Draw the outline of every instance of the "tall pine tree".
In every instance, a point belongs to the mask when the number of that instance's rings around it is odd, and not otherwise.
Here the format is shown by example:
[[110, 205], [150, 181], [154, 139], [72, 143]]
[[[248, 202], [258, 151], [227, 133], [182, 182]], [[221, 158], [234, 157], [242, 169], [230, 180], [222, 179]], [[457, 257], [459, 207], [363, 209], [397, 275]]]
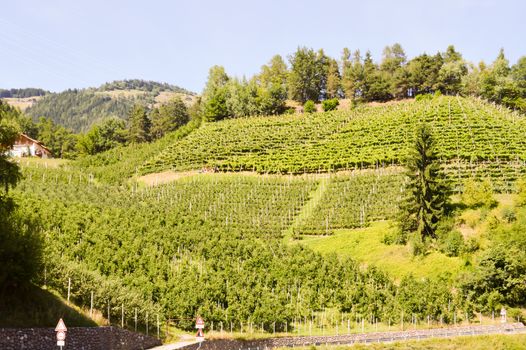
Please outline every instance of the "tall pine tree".
[[435, 237], [438, 224], [445, 212], [449, 195], [449, 190], [444, 178], [439, 172], [439, 160], [437, 156], [434, 140], [429, 127], [425, 124], [421, 124], [417, 129], [415, 143], [406, 163], [408, 181], [405, 188], [405, 196], [400, 207], [400, 227], [403, 233], [417, 232], [422, 239]]

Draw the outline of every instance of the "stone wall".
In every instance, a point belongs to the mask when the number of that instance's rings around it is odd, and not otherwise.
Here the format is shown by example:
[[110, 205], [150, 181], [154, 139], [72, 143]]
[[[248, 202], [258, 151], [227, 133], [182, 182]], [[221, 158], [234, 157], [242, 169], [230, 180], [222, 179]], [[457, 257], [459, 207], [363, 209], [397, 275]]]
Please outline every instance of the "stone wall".
[[[161, 345], [161, 341], [155, 338], [115, 327], [69, 327], [66, 336], [66, 341], [63, 350], [137, 350], [148, 349], [155, 346]], [[56, 339], [56, 334], [53, 328], [0, 328], [0, 349], [5, 350], [57, 350]]]
[[287, 337], [265, 339], [248, 341], [219, 339], [206, 341], [201, 344], [194, 344], [187, 346], [181, 349], [188, 350], [263, 350], [272, 349], [278, 347], [294, 347], [307, 345], [340, 344], [368, 343], [387, 342], [415, 339], [438, 338], [473, 335], [496, 334], [526, 333], [526, 329], [522, 323], [482, 326], [455, 327], [406, 331], [369, 333], [328, 336], [309, 336]]

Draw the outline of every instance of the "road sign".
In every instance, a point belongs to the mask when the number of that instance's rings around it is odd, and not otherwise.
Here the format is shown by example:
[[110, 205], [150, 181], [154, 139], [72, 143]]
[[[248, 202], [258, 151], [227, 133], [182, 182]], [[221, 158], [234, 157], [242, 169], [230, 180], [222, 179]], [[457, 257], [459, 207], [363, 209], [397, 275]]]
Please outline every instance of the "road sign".
[[197, 317], [196, 324], [196, 326], [195, 326], [198, 330], [196, 336], [196, 340], [199, 342], [203, 342], [204, 340], [204, 334], [203, 330], [205, 326], [204, 320], [200, 317]]
[[57, 340], [57, 346], [58, 346], [62, 349], [63, 346], [65, 346], [65, 341], [67, 328], [64, 322], [61, 317], [55, 329], [55, 331], [58, 333], [56, 334]]
[[198, 329], [204, 329], [204, 320], [200, 317], [198, 317], [196, 321], [196, 326], [194, 326]]
[[202, 329], [198, 329], [196, 336], [196, 340], [199, 342], [203, 342], [204, 340], [204, 334]]
[[66, 332], [67, 330], [67, 328], [64, 322], [61, 317], [55, 329], [56, 332]]

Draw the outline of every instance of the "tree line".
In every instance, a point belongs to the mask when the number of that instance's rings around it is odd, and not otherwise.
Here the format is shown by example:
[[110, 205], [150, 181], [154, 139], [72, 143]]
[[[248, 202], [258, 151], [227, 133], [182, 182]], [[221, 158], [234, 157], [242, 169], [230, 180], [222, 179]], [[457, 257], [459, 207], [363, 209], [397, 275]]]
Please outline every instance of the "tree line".
[[0, 89], [0, 98], [27, 98], [32, 97], [43, 96], [49, 93], [50, 92], [39, 88], [24, 88], [22, 89]]
[[[103, 85], [99, 90], [136, 89], [146, 91], [146, 95], [133, 98], [114, 99], [91, 90], [69, 90], [59, 94], [51, 94], [28, 110], [28, 114], [41, 117], [34, 124], [26, 123], [24, 132], [40, 140], [51, 149], [55, 156], [71, 158], [99, 153], [123, 144], [147, 142], [157, 139], [187, 123], [191, 116], [210, 122], [225, 119], [296, 112], [289, 100], [303, 105], [303, 112], [312, 112], [316, 110], [315, 102], [322, 102], [323, 110], [328, 111], [337, 108], [340, 99], [346, 98], [355, 103], [410, 98], [423, 94], [439, 93], [444, 94], [477, 96], [523, 112], [526, 111], [526, 56], [522, 57], [511, 67], [502, 49], [493, 63], [488, 65], [482, 62], [477, 65], [467, 62], [453, 46], [434, 55], [422, 54], [409, 60], [400, 44], [385, 47], [380, 63], [374, 61], [369, 51], [362, 55], [359, 49], [353, 52], [345, 47], [339, 60], [330, 57], [322, 50], [300, 47], [288, 57], [288, 64], [280, 55], [276, 55], [266, 64], [261, 67], [261, 71], [249, 79], [230, 77], [222, 66], [213, 66], [209, 72], [208, 80], [201, 96], [189, 110], [181, 101], [175, 100], [157, 108], [152, 108], [153, 100], [148, 91], [162, 91], [175, 88], [169, 85], [137, 80], [118, 81]], [[75, 136], [74, 130], [86, 132]]]
[[262, 66], [261, 71], [250, 79], [229, 77], [222, 66], [215, 66], [210, 69], [208, 80], [203, 92], [203, 116], [210, 121], [254, 115], [266, 115], [279, 114], [287, 111], [286, 99], [290, 99], [302, 104], [342, 98], [346, 98], [356, 102], [385, 101], [415, 97], [420, 94], [438, 93], [453, 95], [477, 96], [522, 111], [526, 111], [526, 56], [521, 57], [516, 64], [511, 66], [502, 49], [493, 63], [489, 64], [482, 62], [476, 65], [465, 60], [460, 53], [451, 44], [445, 51], [431, 55], [424, 53], [409, 60], [400, 43], [385, 48], [380, 62], [375, 62], [369, 50], [364, 55], [358, 50], [353, 52], [346, 47], [339, 60], [326, 55], [322, 49], [317, 51], [306, 47], [300, 47], [288, 57], [288, 65], [280, 55], [274, 56], [268, 64]]

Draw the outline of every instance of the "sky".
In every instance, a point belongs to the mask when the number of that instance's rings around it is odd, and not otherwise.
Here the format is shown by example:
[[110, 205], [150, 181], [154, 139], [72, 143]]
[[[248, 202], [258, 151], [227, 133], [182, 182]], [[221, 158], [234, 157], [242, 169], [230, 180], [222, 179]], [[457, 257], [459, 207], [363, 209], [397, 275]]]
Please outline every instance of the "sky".
[[512, 64], [526, 54], [526, 1], [520, 0], [369, 0], [324, 0], [274, 0], [262, 1], [240, 0], [126, 0], [19, 0], [2, 2], [0, 9], [0, 88], [37, 87], [52, 91], [99, 86], [108, 81], [136, 78], [170, 83], [200, 93], [206, 83], [209, 67], [222, 64], [230, 76], [252, 76], [277, 53], [286, 58], [300, 46], [316, 49], [323, 48], [328, 55], [339, 58], [344, 47], [364, 52], [370, 50], [375, 60], [380, 60], [384, 46], [400, 43], [410, 58], [425, 52], [431, 54], [445, 50], [451, 43], [470, 62], [492, 62], [501, 47]]

